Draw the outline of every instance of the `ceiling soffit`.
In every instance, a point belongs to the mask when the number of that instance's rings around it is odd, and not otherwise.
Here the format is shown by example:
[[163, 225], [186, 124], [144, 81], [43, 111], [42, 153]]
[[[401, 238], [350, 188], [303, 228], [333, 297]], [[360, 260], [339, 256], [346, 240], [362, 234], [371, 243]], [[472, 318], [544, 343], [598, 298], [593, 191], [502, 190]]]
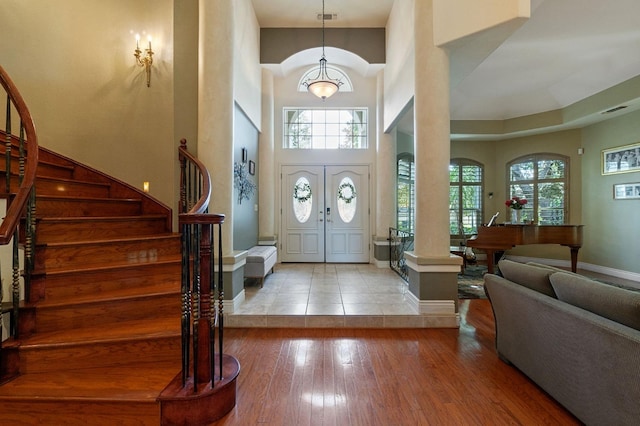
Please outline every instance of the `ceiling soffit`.
[[[321, 46], [322, 34], [322, 29], [312, 28], [261, 28], [260, 33], [260, 64], [280, 64], [290, 57], [302, 51]], [[325, 30], [325, 46], [339, 48], [353, 53], [360, 57], [370, 64], [384, 64], [386, 59], [385, 42], [385, 28], [330, 28]]]

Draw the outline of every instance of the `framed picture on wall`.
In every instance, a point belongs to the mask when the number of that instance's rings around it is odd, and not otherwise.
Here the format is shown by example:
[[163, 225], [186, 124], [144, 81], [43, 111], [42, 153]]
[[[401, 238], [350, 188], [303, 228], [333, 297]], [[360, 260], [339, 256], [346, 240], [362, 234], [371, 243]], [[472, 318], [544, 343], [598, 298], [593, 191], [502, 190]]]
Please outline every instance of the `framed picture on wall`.
[[614, 199], [640, 199], [640, 182], [635, 183], [619, 184], [614, 184]]
[[249, 174], [251, 175], [255, 175], [255, 162], [251, 160], [249, 162]]
[[601, 159], [602, 171], [602, 175], [640, 171], [640, 143], [639, 143], [613, 148], [603, 150]]
[[246, 148], [242, 148], [242, 163], [246, 163], [248, 155], [247, 150]]

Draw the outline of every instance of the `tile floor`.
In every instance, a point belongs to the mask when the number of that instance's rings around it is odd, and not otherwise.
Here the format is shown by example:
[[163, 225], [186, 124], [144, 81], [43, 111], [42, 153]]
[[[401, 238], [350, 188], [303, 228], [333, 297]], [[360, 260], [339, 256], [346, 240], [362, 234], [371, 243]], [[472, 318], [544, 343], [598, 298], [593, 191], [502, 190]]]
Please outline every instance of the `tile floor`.
[[257, 281], [251, 280], [245, 281], [245, 301], [231, 314], [225, 318], [225, 326], [232, 327], [373, 327], [377, 328], [394, 327], [425, 327], [424, 316], [419, 315], [416, 306], [412, 303], [406, 283], [394, 272], [386, 268], [379, 268], [371, 264], [277, 264], [274, 273], [267, 276], [262, 289]]
[[[379, 268], [371, 264], [277, 264], [274, 273], [268, 275], [262, 288], [256, 280], [245, 280], [245, 300], [233, 313], [225, 315], [225, 327], [315, 327], [394, 328], [403, 327], [412, 328], [434, 326], [433, 319], [419, 314], [405, 282], [394, 272], [387, 268]], [[640, 283], [584, 270], [577, 270], [581, 275], [640, 289]]]

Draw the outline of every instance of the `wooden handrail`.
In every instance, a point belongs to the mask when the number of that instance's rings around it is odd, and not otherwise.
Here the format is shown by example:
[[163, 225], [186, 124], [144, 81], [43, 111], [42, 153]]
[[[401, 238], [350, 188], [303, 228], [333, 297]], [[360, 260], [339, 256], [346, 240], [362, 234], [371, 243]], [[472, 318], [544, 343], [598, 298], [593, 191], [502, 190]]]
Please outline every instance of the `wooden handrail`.
[[[194, 393], [206, 390], [208, 384], [214, 389], [223, 379], [223, 337], [224, 317], [223, 313], [224, 301], [222, 232], [225, 215], [208, 213], [209, 204], [211, 197], [211, 183], [209, 171], [196, 157], [187, 151], [187, 140], [181, 139], [179, 148], [180, 174], [179, 226], [182, 237], [182, 277], [181, 281], [182, 305], [181, 325], [182, 343], [182, 387], [192, 384]], [[216, 332], [218, 346], [217, 361], [215, 355]]]
[[0, 245], [6, 245], [11, 241], [19, 224], [20, 218], [25, 209], [31, 195], [31, 192], [35, 184], [36, 172], [38, 161], [38, 146], [35, 128], [30, 112], [17, 88], [4, 69], [0, 65], [0, 83], [4, 88], [17, 111], [25, 131], [28, 148], [24, 176], [15, 196], [12, 200], [9, 206], [5, 217], [0, 226]]
[[[179, 153], [182, 170], [181, 178], [181, 190], [180, 213], [197, 214], [201, 214], [207, 211], [211, 195], [211, 181], [209, 172], [202, 162], [187, 150], [187, 140], [183, 138], [180, 141]], [[184, 178], [186, 162], [188, 162], [195, 165], [201, 179], [202, 187], [199, 196], [199, 198], [193, 207], [186, 211], [186, 200], [184, 192], [184, 185], [187, 185], [182, 180]]]

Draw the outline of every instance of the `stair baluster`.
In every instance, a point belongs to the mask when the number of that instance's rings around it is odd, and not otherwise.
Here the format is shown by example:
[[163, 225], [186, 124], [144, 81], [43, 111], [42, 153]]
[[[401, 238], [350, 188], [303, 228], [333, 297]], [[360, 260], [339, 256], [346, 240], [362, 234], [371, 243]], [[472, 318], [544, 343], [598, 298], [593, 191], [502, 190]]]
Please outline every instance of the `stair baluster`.
[[[215, 386], [215, 345], [216, 327], [218, 327], [218, 336], [222, 335], [219, 309], [222, 309], [222, 299], [216, 301], [216, 297], [221, 291], [223, 282], [221, 266], [218, 271], [217, 281], [214, 267], [215, 249], [214, 240], [215, 234], [214, 225], [218, 224], [218, 259], [222, 260], [221, 231], [225, 215], [207, 214], [211, 190], [209, 174], [203, 164], [188, 152], [186, 139], [181, 139], [179, 152], [181, 169], [180, 206], [179, 224], [182, 234], [183, 255], [182, 260], [182, 298], [183, 302], [182, 323], [182, 380], [183, 386], [187, 386], [189, 370], [193, 372], [193, 391], [197, 394], [199, 385], [209, 383]], [[222, 338], [219, 337], [219, 353], [222, 353]]]
[[[182, 312], [181, 316], [182, 370], [178, 383], [172, 382], [160, 396], [162, 421], [168, 424], [185, 424], [184, 412], [189, 409], [189, 421], [198, 424], [210, 423], [222, 417], [235, 406], [236, 380], [239, 370], [239, 364], [236, 359], [223, 353], [223, 283], [222, 225], [226, 216], [219, 214], [208, 214], [208, 206], [211, 194], [210, 176], [204, 165], [187, 150], [187, 141], [182, 139], [179, 146], [180, 175], [179, 226], [182, 236]], [[209, 398], [207, 403], [189, 405], [189, 401], [204, 395]], [[216, 333], [218, 343], [216, 360]]]

